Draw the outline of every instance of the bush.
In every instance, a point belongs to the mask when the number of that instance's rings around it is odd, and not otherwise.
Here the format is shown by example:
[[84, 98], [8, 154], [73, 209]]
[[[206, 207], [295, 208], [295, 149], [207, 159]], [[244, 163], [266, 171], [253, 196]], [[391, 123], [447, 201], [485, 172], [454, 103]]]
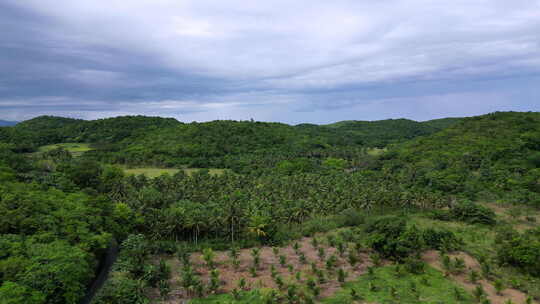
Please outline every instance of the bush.
[[335, 217], [315, 217], [303, 223], [301, 228], [302, 232], [302, 235], [306, 236], [310, 236], [318, 232], [327, 232], [339, 228], [339, 224]]
[[404, 264], [405, 270], [413, 274], [421, 274], [425, 272], [426, 264], [421, 259], [408, 257], [410, 258], [405, 259]]
[[518, 267], [534, 276], [540, 276], [540, 229], [532, 229], [524, 233], [512, 232], [502, 232], [496, 237], [499, 241], [500, 245], [497, 252], [499, 261], [502, 263]]
[[358, 226], [365, 223], [365, 218], [358, 210], [351, 208], [348, 209], [344, 210], [338, 215], [338, 225], [341, 227]]
[[415, 227], [407, 228], [405, 219], [403, 217], [393, 216], [387, 216], [378, 219], [372, 222], [367, 226], [366, 231], [369, 235], [368, 239], [368, 243], [372, 248], [383, 256], [390, 259], [400, 260], [406, 257], [413, 252], [419, 252], [424, 246], [421, 232]]
[[450, 251], [459, 249], [463, 245], [463, 241], [457, 238], [453, 232], [446, 229], [439, 228], [437, 229], [431, 228], [427, 228], [422, 233], [424, 241], [427, 247], [439, 250], [446, 251]]
[[150, 302], [144, 294], [143, 289], [144, 286], [137, 280], [130, 277], [128, 273], [122, 272], [117, 272], [112, 274], [109, 280], [108, 280], [92, 302], [92, 304], [146, 304]]
[[451, 219], [465, 222], [473, 224], [480, 224], [493, 225], [497, 222], [495, 221], [496, 216], [494, 212], [490, 209], [486, 207], [468, 201], [462, 202], [454, 206], [450, 210], [450, 215]]

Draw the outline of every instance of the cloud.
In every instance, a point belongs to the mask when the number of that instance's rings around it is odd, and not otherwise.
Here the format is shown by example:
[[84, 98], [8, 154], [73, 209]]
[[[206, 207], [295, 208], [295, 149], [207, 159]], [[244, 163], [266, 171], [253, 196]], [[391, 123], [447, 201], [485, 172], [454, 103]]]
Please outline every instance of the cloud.
[[[0, 118], [21, 119], [33, 115], [52, 113], [90, 118], [130, 113], [175, 116], [182, 120], [226, 118], [239, 119], [257, 118], [291, 122], [302, 121], [322, 122], [351, 115], [364, 119], [391, 117], [437, 117], [452, 112], [441, 99], [455, 98], [454, 102], [464, 115], [479, 114], [465, 103], [474, 96], [481, 110], [514, 109], [540, 110], [537, 93], [520, 94], [540, 76], [540, 1], [522, 0], [461, 0], [437, 2], [427, 0], [337, 1], [316, 1], [312, 0], [252, 2], [239, 1], [137, 0], [128, 1], [6, 0], [0, 6], [0, 26], [7, 28], [0, 43]], [[387, 100], [401, 100], [409, 109]], [[426, 100], [440, 100], [430, 102], [434, 107], [426, 107]], [[327, 111], [332, 115], [314, 114]], [[388, 112], [388, 105], [396, 108]]]

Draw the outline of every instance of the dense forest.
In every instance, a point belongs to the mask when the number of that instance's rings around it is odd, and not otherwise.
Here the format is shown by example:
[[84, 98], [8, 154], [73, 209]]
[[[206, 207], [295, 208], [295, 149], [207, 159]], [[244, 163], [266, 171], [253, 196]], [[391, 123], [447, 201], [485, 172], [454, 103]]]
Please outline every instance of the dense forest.
[[[451, 254], [458, 251], [479, 261], [477, 281], [510, 288], [530, 302], [540, 299], [540, 233], [536, 215], [540, 209], [540, 113], [499, 112], [470, 118], [451, 118], [420, 122], [402, 119], [369, 122], [345, 121], [329, 125], [267, 123], [251, 121], [222, 121], [183, 123], [171, 118], [129, 116], [89, 121], [44, 115], [0, 130], [0, 303], [80, 303], [95, 278], [109, 246], [120, 242], [120, 255], [100, 292], [93, 299], [93, 303], [167, 303], [188, 299], [196, 303], [357, 303], [419, 303], [418, 288], [411, 285], [420, 273], [432, 280], [429, 288], [455, 285], [444, 280], [465, 276], [465, 266]], [[221, 273], [240, 263], [243, 257], [253, 259], [242, 285], [230, 289]], [[471, 303], [475, 297], [479, 302], [502, 295], [456, 287], [449, 291], [454, 303]], [[178, 169], [173, 173], [156, 177], [128, 174], [130, 168]], [[395, 282], [404, 280], [406, 287], [394, 286], [383, 297], [375, 285], [386, 286], [386, 271], [396, 272]], [[440, 251], [443, 275], [426, 265], [430, 260], [421, 254]], [[267, 272], [274, 291], [254, 287], [256, 278]], [[229, 250], [232, 266], [214, 262], [224, 250]], [[269, 266], [270, 246], [274, 246], [275, 261], [281, 272]], [[307, 248], [308, 239], [315, 253], [310, 271]], [[339, 293], [322, 296], [328, 289], [333, 280]], [[294, 252], [290, 258], [279, 254], [279, 250]], [[369, 259], [369, 268], [354, 268]], [[306, 267], [287, 265], [286, 258]], [[194, 260], [199, 255], [205, 261], [199, 265]], [[289, 268], [291, 278], [283, 279]], [[412, 276], [399, 275], [402, 270]]]

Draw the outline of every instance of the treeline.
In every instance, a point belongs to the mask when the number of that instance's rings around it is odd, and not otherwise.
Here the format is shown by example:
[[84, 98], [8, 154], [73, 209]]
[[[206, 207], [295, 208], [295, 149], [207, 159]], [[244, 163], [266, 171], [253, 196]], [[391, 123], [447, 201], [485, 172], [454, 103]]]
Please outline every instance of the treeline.
[[58, 117], [42, 116], [19, 124], [14, 127], [0, 128], [0, 142], [12, 143], [18, 152], [34, 152], [39, 146], [65, 142], [79, 142], [92, 143], [94, 150], [86, 156], [104, 162], [131, 165], [146, 165], [170, 167], [186, 166], [191, 167], [207, 167], [228, 168], [240, 172], [275, 166], [279, 161], [305, 157], [314, 158], [339, 157], [352, 161], [358, 155], [360, 150], [375, 147], [382, 148], [391, 144], [400, 143], [419, 136], [432, 134], [457, 121], [453, 119], [443, 124], [436, 121], [422, 123], [403, 119], [368, 122], [360, 121], [348, 121], [325, 126], [305, 124], [294, 126], [284, 124], [247, 121], [216, 121], [205, 123], [181, 123], [175, 120], [156, 117], [129, 116], [89, 121]]

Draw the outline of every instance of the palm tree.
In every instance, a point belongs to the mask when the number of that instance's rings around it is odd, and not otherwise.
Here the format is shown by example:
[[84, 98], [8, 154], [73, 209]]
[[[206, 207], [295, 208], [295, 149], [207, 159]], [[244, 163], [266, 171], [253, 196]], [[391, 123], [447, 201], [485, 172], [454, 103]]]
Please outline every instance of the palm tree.
[[265, 230], [266, 230], [268, 219], [267, 217], [260, 215], [253, 215], [250, 219], [250, 221], [248, 227], [248, 232], [260, 238], [266, 236], [267, 234]]

